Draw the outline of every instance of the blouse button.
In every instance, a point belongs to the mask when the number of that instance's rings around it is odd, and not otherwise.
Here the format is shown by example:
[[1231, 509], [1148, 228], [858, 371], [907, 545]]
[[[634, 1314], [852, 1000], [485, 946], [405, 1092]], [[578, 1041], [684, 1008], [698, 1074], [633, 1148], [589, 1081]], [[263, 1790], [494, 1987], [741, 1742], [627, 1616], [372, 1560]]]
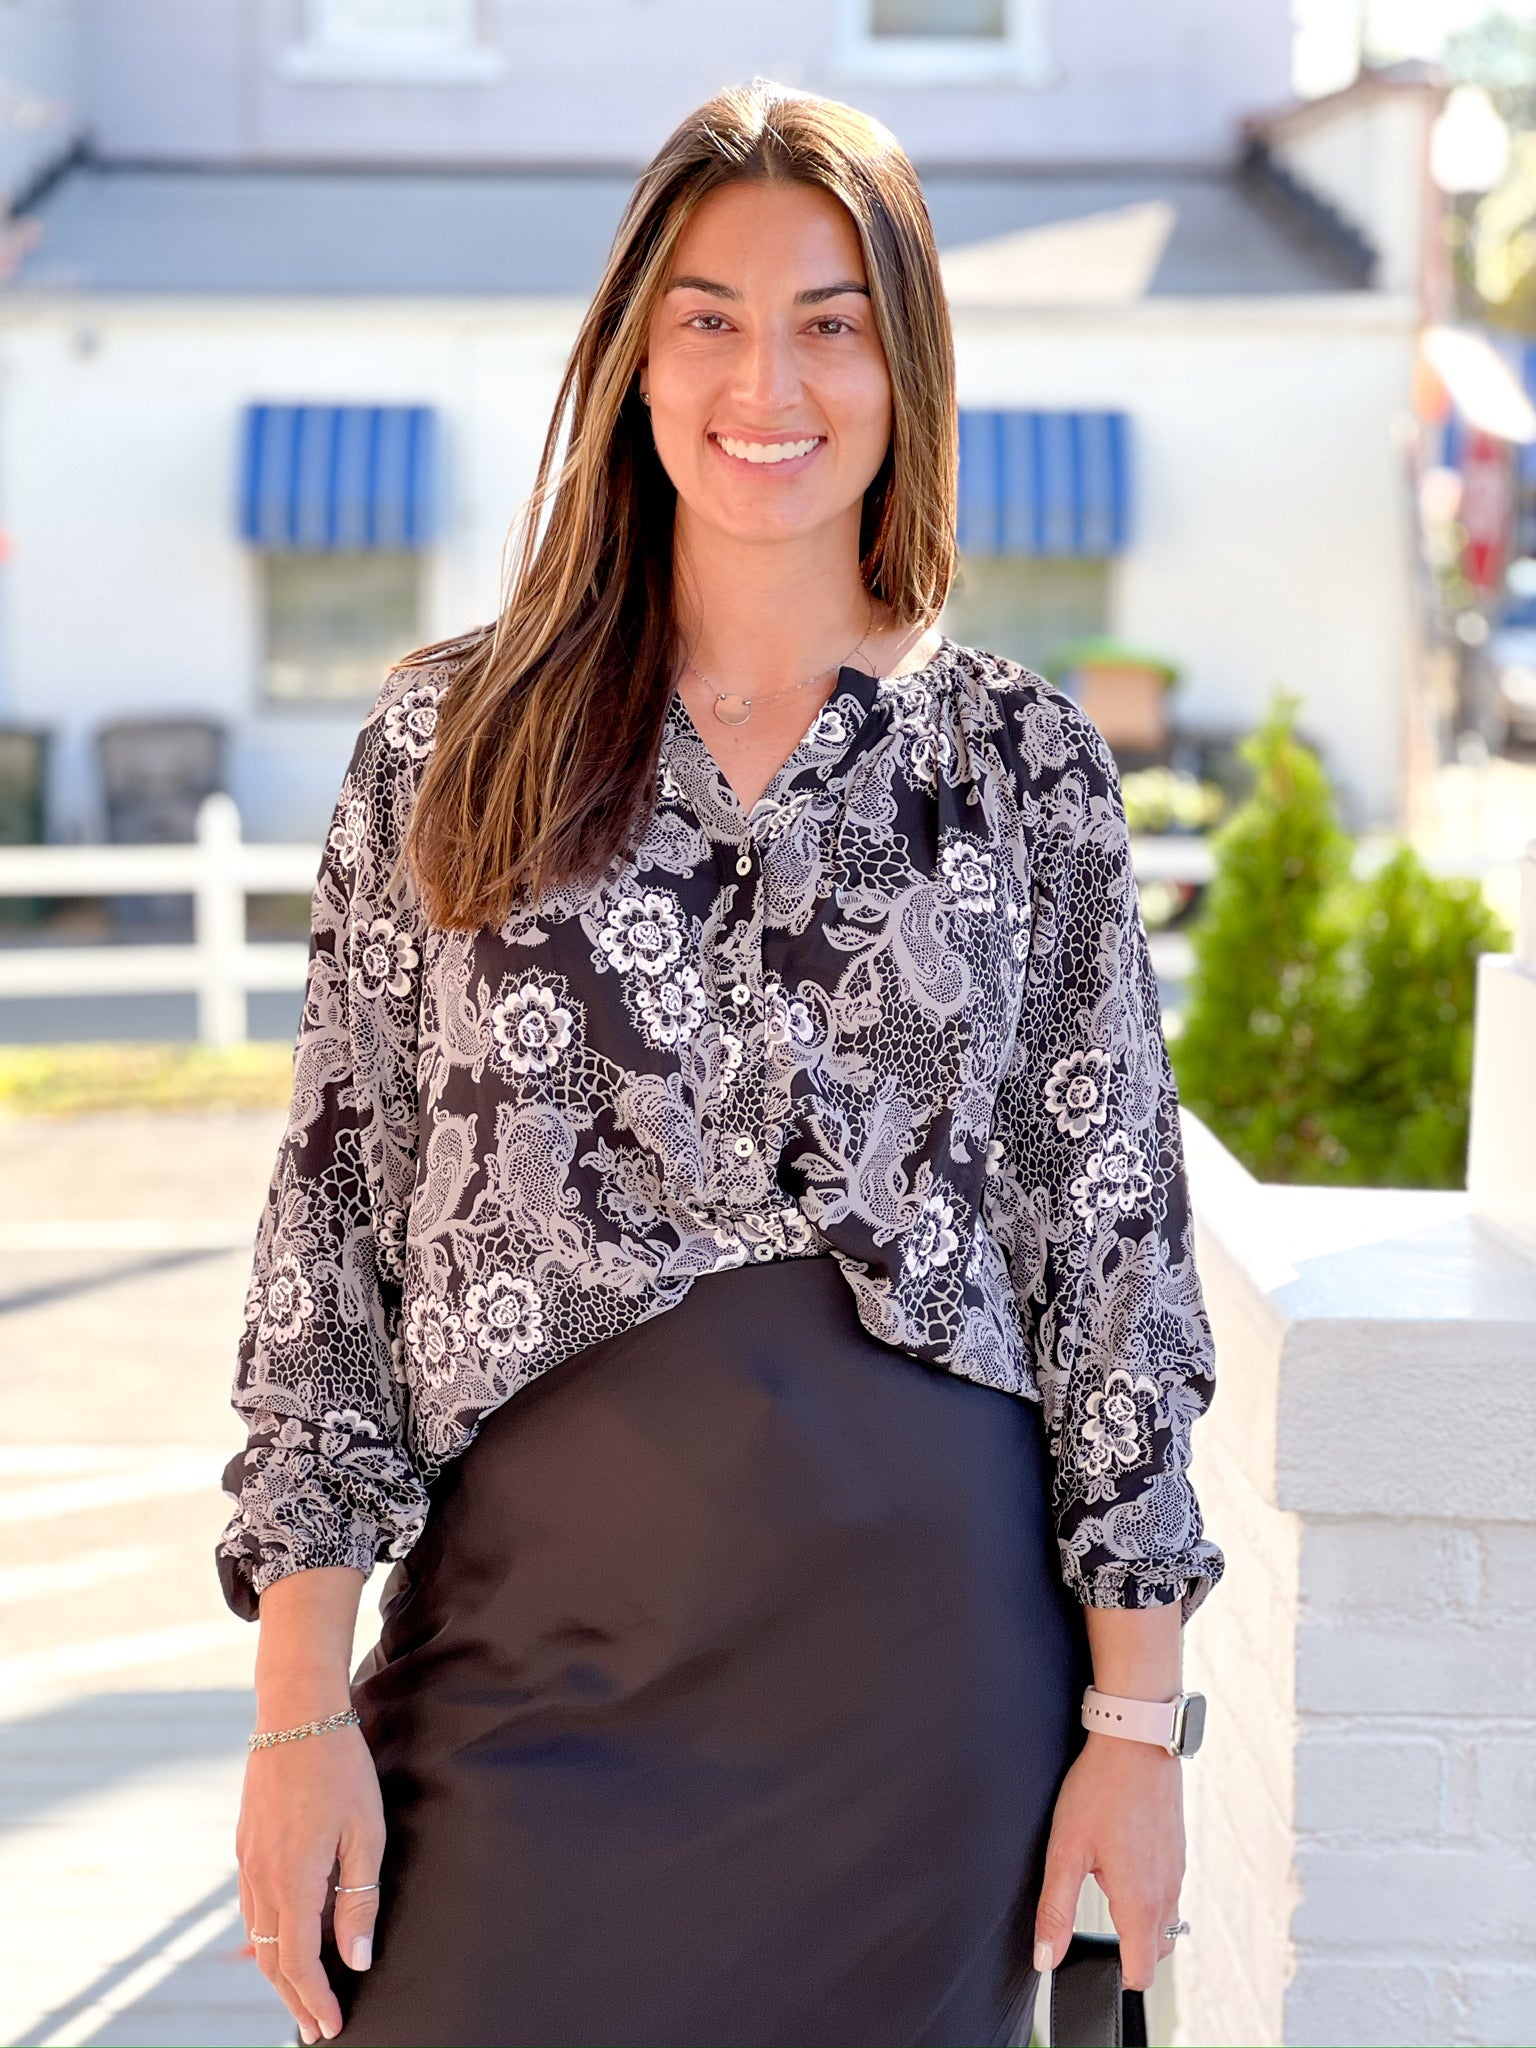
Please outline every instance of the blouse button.
[[744, 984], [737, 983], [731, 990], [732, 1001], [739, 1006], [745, 1006], [750, 1000], [750, 989]]
[[752, 862], [749, 854], [743, 851], [738, 857], [735, 863], [736, 872], [742, 876], [750, 875], [752, 868]]
[[744, 1159], [749, 1158], [755, 1150], [754, 1140], [744, 1134], [738, 1136], [733, 1143], [733, 1149], [738, 1157]]

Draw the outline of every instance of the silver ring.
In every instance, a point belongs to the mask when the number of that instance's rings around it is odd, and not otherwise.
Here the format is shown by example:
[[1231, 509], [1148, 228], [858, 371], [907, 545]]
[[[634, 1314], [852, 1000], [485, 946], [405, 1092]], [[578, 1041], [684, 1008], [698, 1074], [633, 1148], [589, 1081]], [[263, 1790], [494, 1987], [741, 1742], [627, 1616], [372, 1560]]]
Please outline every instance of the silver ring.
[[1181, 1919], [1166, 1928], [1163, 1933], [1163, 1939], [1171, 1941], [1175, 1940], [1180, 1936], [1191, 1932], [1190, 1924], [1186, 1919]]
[[279, 1936], [251, 1933], [249, 1938], [253, 1944], [268, 1945], [276, 1945], [279, 1941]]
[[336, 1886], [335, 1889], [338, 1895], [346, 1893], [364, 1893], [380, 1889], [378, 1881], [370, 1884], [349, 1886], [341, 1885]]

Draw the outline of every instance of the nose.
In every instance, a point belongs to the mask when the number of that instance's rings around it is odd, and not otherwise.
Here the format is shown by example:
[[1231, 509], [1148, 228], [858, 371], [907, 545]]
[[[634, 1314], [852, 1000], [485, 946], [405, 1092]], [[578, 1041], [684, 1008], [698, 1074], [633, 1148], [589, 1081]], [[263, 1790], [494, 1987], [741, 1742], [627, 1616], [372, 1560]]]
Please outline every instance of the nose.
[[764, 326], [751, 337], [747, 348], [737, 356], [739, 372], [735, 397], [742, 406], [753, 414], [772, 416], [790, 409], [801, 395], [801, 382], [791, 337], [770, 326]]

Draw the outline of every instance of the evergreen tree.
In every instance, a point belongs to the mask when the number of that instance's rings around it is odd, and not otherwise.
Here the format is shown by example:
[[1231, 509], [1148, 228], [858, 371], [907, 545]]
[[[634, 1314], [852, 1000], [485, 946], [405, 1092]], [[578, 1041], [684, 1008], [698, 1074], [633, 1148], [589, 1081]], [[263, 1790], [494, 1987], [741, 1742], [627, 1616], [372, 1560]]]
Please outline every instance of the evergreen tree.
[[1282, 700], [1244, 750], [1258, 775], [1253, 794], [1214, 841], [1217, 869], [1192, 941], [1195, 958], [1183, 1031], [1171, 1047], [1182, 1098], [1262, 1180], [1453, 1188], [1464, 1180], [1477, 956], [1508, 942], [1473, 881], [1434, 879], [1409, 848], [1400, 849], [1367, 881], [1350, 879], [1351, 842], [1339, 827], [1322, 765], [1293, 735], [1294, 702]]
[[1336, 944], [1328, 922], [1329, 901], [1348, 868], [1350, 842], [1337, 821], [1332, 795], [1319, 760], [1294, 737], [1295, 699], [1280, 699], [1241, 750], [1255, 772], [1254, 790], [1213, 841], [1217, 869], [1192, 938], [1195, 963], [1182, 1032], [1171, 1047], [1182, 1098], [1253, 1171], [1270, 1180], [1311, 1179], [1335, 1149], [1321, 1114], [1328, 1093], [1319, 1054], [1330, 1010]]
[[1338, 1178], [1367, 1185], [1457, 1187], [1465, 1182], [1477, 956], [1506, 942], [1475, 881], [1432, 878], [1412, 851], [1403, 847], [1377, 873], [1351, 891], [1341, 957], [1340, 1010], [1333, 1038], [1334, 1083], [1328, 1121], [1341, 1149]]

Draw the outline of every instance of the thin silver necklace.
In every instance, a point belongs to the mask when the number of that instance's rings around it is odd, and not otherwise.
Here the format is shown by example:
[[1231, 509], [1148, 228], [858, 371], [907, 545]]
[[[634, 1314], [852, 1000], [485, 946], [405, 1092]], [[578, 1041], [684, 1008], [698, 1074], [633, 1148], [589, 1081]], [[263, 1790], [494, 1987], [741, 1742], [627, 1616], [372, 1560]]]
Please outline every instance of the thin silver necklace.
[[872, 624], [873, 611], [871, 606], [864, 632], [838, 663], [769, 696], [749, 696], [722, 690], [713, 679], [704, 674], [691, 659], [686, 662], [686, 669], [714, 692], [712, 711], [717, 720], [729, 726], [740, 726], [746, 723], [757, 706], [769, 704], [823, 681], [829, 673], [840, 674], [842, 669], [863, 645]]

